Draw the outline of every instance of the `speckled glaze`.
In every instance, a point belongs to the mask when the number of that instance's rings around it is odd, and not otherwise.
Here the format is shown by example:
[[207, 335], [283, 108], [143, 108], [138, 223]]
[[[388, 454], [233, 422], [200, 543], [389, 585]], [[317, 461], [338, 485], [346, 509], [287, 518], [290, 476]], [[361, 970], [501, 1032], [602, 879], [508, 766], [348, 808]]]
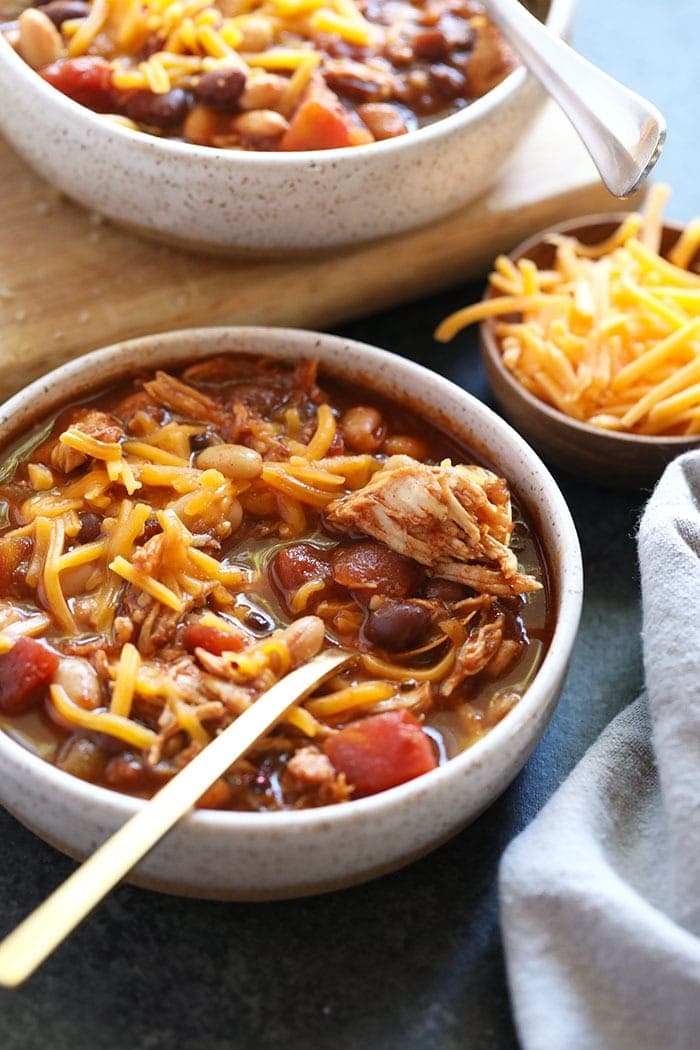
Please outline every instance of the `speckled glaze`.
[[[570, 514], [556, 483], [535, 454], [511, 428], [475, 398], [439, 376], [407, 360], [362, 344], [314, 332], [268, 328], [205, 328], [152, 336], [115, 345], [65, 364], [12, 398], [0, 410], [0, 443], [6, 444], [60, 405], [102, 385], [123, 377], [136, 368], [153, 368], [228, 352], [265, 354], [291, 361], [315, 355], [325, 371], [369, 386], [386, 396], [402, 399], [442, 427], [448, 426], [511, 481], [534, 519], [544, 543], [550, 572], [556, 627], [551, 647], [524, 698], [483, 740], [439, 769], [377, 796], [316, 810], [262, 814], [198, 811], [179, 824], [134, 871], [131, 881], [167, 892], [221, 899], [253, 900], [299, 896], [342, 887], [390, 871], [431, 850], [481, 813], [507, 786], [526, 761], [556, 707], [578, 626], [582, 597], [581, 551]], [[72, 856], [84, 857], [145, 803], [79, 780], [40, 760], [0, 731], [0, 801], [37, 834]]]
[[[248, 153], [201, 147], [135, 132], [108, 120], [68, 99], [37, 76], [0, 35], [0, 132], [41, 175], [79, 203], [150, 237], [200, 250], [263, 255], [353, 244], [412, 229], [430, 222], [480, 195], [494, 180], [545, 100], [541, 88], [520, 68], [508, 76], [498, 87], [460, 112], [408, 135], [366, 146], [325, 151], [290, 153]], [[552, 0], [548, 24], [557, 35], [567, 34], [576, 0]]]

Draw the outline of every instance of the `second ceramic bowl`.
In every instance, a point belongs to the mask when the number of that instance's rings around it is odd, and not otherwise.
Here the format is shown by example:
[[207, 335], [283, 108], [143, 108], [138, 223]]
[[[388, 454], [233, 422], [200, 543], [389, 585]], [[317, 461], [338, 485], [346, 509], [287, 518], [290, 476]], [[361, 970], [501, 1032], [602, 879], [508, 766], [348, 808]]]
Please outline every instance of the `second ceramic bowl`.
[[[265, 256], [330, 248], [371, 240], [425, 225], [479, 195], [491, 184], [539, 110], [544, 97], [541, 87], [520, 67], [486, 95], [458, 113], [399, 138], [357, 147], [298, 153], [256, 153], [204, 147], [139, 133], [107, 120], [56, 91], [31, 70], [0, 34], [0, 131], [37, 172], [78, 203], [140, 233], [174, 244], [201, 250]], [[576, 0], [550, 0], [547, 24], [555, 35], [564, 36], [570, 28]]]

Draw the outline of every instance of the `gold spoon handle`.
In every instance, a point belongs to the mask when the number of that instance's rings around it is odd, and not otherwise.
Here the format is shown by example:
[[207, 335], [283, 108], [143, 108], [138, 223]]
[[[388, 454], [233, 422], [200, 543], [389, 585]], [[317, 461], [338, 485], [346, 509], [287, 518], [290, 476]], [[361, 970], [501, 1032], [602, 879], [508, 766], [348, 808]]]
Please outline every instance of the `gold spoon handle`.
[[264, 693], [169, 782], [142, 810], [132, 817], [12, 932], [0, 944], [0, 985], [14, 988], [25, 980], [119, 881], [197, 801], [210, 785], [296, 702], [304, 697], [318, 684], [352, 658], [352, 654], [337, 649], [324, 652], [287, 675]]

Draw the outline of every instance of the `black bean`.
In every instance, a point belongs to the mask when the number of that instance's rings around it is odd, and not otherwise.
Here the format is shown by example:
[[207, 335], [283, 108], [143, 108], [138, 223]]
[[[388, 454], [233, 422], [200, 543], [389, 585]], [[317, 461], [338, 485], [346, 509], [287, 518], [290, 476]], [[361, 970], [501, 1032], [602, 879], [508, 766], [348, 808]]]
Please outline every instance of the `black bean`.
[[199, 452], [209, 447], [211, 443], [211, 436], [208, 430], [200, 433], [192, 434], [189, 439], [190, 448], [192, 452]]
[[169, 129], [175, 127], [184, 120], [190, 105], [190, 99], [186, 92], [179, 88], [174, 88], [163, 94], [157, 94], [147, 91], [138, 91], [131, 95], [126, 102], [124, 109], [125, 115], [137, 123], [162, 129]]
[[162, 530], [160, 523], [156, 518], [152, 517], [146, 520], [141, 533], [134, 542], [136, 546], [141, 546], [144, 544], [154, 536], [160, 533]]
[[263, 614], [256, 610], [251, 609], [246, 614], [244, 618], [244, 624], [252, 630], [259, 632], [267, 632], [271, 630], [273, 625]]
[[425, 597], [429, 599], [436, 599], [448, 604], [458, 602], [468, 597], [474, 593], [467, 587], [455, 581], [443, 578], [432, 578], [427, 581], [424, 591]]
[[89, 12], [89, 5], [83, 0], [49, 0], [51, 1], [42, 6], [42, 11], [54, 24], [58, 29], [67, 20], [86, 18]]
[[234, 110], [239, 99], [245, 88], [246, 82], [245, 72], [241, 68], [234, 67], [209, 71], [202, 76], [194, 89], [194, 93], [197, 101], [215, 110], [226, 111]]
[[102, 520], [96, 513], [80, 511], [78, 516], [80, 520], [80, 529], [76, 538], [79, 543], [88, 543], [97, 539], [101, 532], [102, 524]]
[[408, 602], [400, 602], [386, 601], [377, 609], [370, 613], [364, 625], [364, 634], [367, 640], [390, 652], [398, 652], [414, 648], [424, 640], [430, 626], [431, 619], [430, 612], [422, 606]]

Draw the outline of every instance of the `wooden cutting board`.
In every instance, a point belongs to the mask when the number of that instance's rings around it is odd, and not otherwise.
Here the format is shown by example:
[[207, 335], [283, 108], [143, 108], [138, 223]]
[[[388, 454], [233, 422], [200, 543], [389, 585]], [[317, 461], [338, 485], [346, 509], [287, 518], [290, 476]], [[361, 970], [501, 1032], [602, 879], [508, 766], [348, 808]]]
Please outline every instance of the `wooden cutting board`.
[[50, 368], [81, 353], [121, 339], [179, 327], [227, 323], [261, 323], [323, 328], [424, 295], [484, 273], [496, 252], [509, 249], [532, 232], [573, 215], [632, 207], [635, 202], [616, 202], [602, 186], [581, 144], [559, 110], [550, 103], [497, 185], [482, 199], [428, 228], [318, 259], [251, 262], [193, 255], [141, 240], [112, 226], [58, 195], [0, 140], [0, 362], [0, 398], [4, 398]]

